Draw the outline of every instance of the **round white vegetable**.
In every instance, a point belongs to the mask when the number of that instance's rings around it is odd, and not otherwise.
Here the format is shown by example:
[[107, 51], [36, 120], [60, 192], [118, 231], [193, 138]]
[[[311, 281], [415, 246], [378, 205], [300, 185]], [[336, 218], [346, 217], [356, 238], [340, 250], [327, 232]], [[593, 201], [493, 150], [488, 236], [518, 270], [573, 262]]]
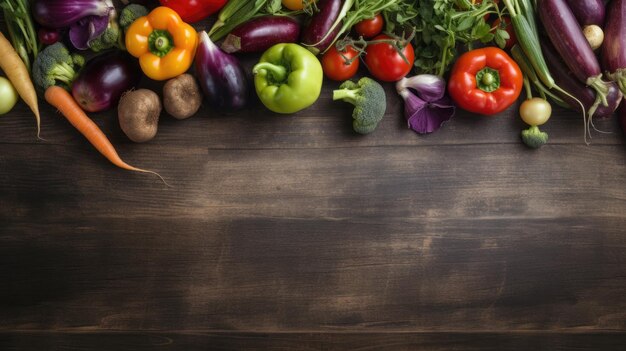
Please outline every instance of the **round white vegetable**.
[[583, 32], [585, 37], [593, 50], [600, 48], [604, 40], [604, 35], [603, 31], [599, 26], [595, 25], [589, 25], [584, 27]]
[[18, 94], [13, 86], [8, 79], [4, 78], [5, 77], [0, 77], [0, 115], [5, 114], [12, 110], [16, 103], [18, 99]]
[[545, 100], [541, 98], [536, 97], [531, 99], [526, 100], [521, 104], [520, 109], [520, 115], [523, 121], [527, 124], [533, 126], [539, 126], [545, 124], [551, 116], [552, 110], [551, 105]]

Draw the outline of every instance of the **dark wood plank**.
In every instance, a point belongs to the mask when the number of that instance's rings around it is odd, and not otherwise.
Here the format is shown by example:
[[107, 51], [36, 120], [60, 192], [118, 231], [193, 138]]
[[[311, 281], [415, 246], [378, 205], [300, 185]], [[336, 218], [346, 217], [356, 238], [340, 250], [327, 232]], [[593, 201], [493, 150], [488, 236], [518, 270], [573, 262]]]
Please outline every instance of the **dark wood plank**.
[[626, 342], [626, 335], [619, 333], [593, 333], [589, 334], [565, 333], [416, 333], [373, 334], [353, 333], [348, 334], [328, 333], [285, 333], [275, 334], [253, 333], [209, 333], [195, 332], [177, 333], [155, 332], [131, 333], [94, 333], [88, 332], [66, 333], [27, 333], [0, 333], [0, 346], [5, 351], [44, 350], [126, 351], [157, 350], [183, 350], [187, 351], [202, 350], [228, 351], [251, 350], [300, 351], [341, 351], [345, 350], [376, 351], [401, 351], [418, 350], [441, 351], [540, 351], [571, 350], [580, 351], [603, 350], [621, 350]]
[[440, 330], [625, 329], [626, 250], [623, 177], [626, 165], [623, 146], [547, 146], [539, 156], [517, 144], [491, 146], [395, 147], [271, 150], [208, 150], [201, 148], [157, 150], [121, 149], [128, 159], [146, 167], [169, 166], [163, 173], [175, 184], [170, 190], [151, 177], [114, 170], [87, 147], [28, 145], [0, 145], [0, 168], [13, 171], [0, 174], [0, 273], [8, 283], [0, 287], [0, 325], [4, 328], [37, 329], [83, 327], [111, 329], [350, 330]]
[[588, 331], [609, 329], [624, 330], [626, 323], [624, 291], [626, 280], [623, 219], [602, 218], [590, 219], [432, 220], [399, 221], [395, 224], [353, 221], [274, 219], [234, 219], [222, 221], [91, 219], [79, 219], [68, 225], [64, 220], [33, 224], [22, 238], [2, 238], [0, 274], [6, 279], [0, 291], [0, 329], [40, 329], [81, 328], [127, 330], [295, 330], [379, 330], [521, 330], [577, 328]]
[[[515, 106], [494, 119], [461, 112], [438, 133], [421, 137], [406, 129], [401, 102], [390, 84], [385, 85], [390, 108], [376, 133], [357, 137], [350, 128], [350, 105], [331, 101], [331, 91], [339, 84], [326, 81], [319, 103], [293, 117], [270, 114], [257, 104], [239, 113], [217, 114], [205, 106], [195, 118], [180, 122], [163, 115], [157, 139], [145, 145], [132, 144], [120, 131], [114, 111], [92, 115], [129, 163], [161, 172], [175, 187], [167, 188], [149, 175], [127, 173], [110, 165], [60, 116], [42, 101], [44, 143], [35, 141], [33, 118], [22, 102], [0, 121], [0, 350], [244, 350], [622, 350], [626, 328], [626, 191], [622, 182], [626, 169], [625, 143], [615, 119], [596, 122], [608, 135], [596, 134], [591, 147], [583, 145], [581, 117], [559, 108], [545, 129], [551, 135], [551, 144], [536, 152], [527, 149], [518, 142], [522, 125]], [[242, 58], [248, 70], [257, 58], [250, 56]], [[160, 84], [144, 81], [141, 86], [160, 90]]]
[[175, 187], [167, 189], [155, 176], [119, 170], [111, 165], [88, 145], [80, 146], [41, 145], [0, 145], [0, 167], [7, 171], [0, 174], [0, 203], [11, 212], [5, 211], [6, 220], [17, 220], [30, 208], [49, 205], [47, 214], [52, 218], [73, 220], [78, 214], [67, 209], [76, 208], [87, 218], [108, 217], [138, 218], [168, 216], [200, 219], [221, 217], [254, 216], [307, 218], [368, 218], [375, 220], [414, 218], [480, 218], [507, 217], [520, 218], [608, 216], [622, 218], [626, 195], [622, 178], [626, 171], [626, 156], [623, 145], [590, 147], [578, 145], [548, 146], [537, 153], [518, 144], [502, 145], [423, 147], [353, 147], [322, 149], [242, 150], [208, 150], [204, 147], [177, 148], [153, 145], [142, 148], [126, 145], [120, 146], [120, 154], [130, 163], [161, 172]]

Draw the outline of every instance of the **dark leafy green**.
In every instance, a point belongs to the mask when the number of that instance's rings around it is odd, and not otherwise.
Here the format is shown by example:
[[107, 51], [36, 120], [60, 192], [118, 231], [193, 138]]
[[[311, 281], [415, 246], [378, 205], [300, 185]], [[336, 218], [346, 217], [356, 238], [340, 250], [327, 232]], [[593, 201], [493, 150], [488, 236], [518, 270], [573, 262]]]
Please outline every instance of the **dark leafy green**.
[[443, 76], [448, 70], [458, 55], [460, 48], [471, 49], [475, 43], [487, 43], [494, 41], [502, 47], [508, 38], [506, 31], [499, 29], [493, 30], [489, 23], [485, 21], [485, 16], [499, 11], [493, 0], [485, 0], [479, 4], [475, 4], [467, 0], [409, 0], [401, 2], [398, 6], [388, 9], [384, 14], [387, 21], [386, 31], [397, 33], [400, 29], [404, 30], [408, 27], [413, 27], [415, 31], [413, 42], [416, 56], [415, 69], [418, 73], [428, 73]]

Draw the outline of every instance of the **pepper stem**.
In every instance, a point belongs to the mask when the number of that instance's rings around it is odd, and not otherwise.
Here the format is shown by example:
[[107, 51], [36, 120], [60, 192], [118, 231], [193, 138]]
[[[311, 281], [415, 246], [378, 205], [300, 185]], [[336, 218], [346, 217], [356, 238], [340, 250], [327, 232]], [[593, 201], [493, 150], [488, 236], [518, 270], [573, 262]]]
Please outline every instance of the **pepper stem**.
[[148, 39], [149, 51], [158, 57], [162, 57], [169, 53], [174, 47], [173, 43], [173, 39], [170, 33], [166, 30], [155, 30], [149, 35]]
[[476, 74], [476, 82], [477, 88], [483, 91], [488, 93], [492, 92], [496, 90], [500, 87], [500, 76], [498, 71], [493, 69], [489, 67], [485, 67]]
[[284, 66], [278, 65], [273, 64], [268, 62], [261, 62], [253, 67], [253, 74], [258, 74], [260, 70], [264, 70], [267, 72], [267, 76], [268, 80], [275, 82], [284, 82], [287, 78], [287, 70]]

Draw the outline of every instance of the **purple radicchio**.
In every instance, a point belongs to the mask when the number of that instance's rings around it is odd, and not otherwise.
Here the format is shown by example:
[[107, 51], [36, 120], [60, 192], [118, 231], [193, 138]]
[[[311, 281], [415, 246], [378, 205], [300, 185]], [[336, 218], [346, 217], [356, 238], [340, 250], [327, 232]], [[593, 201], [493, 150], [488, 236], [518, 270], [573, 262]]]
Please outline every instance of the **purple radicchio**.
[[70, 41], [75, 48], [81, 50], [86, 50], [90, 47], [89, 43], [96, 38], [103, 34], [109, 25], [109, 15], [105, 16], [88, 16], [71, 25], [69, 32]]
[[437, 130], [455, 114], [455, 107], [451, 100], [445, 94], [445, 81], [441, 77], [427, 74], [423, 74], [408, 78], [404, 78], [397, 82], [396, 87], [397, 92], [403, 99], [405, 103], [404, 109], [409, 128], [420, 134], [431, 133]]
[[33, 3], [32, 10], [34, 19], [41, 25], [48, 28], [62, 28], [67, 27], [75, 23], [81, 19], [88, 16], [98, 16], [100, 17], [107, 16], [114, 7], [111, 0], [38, 0]]

